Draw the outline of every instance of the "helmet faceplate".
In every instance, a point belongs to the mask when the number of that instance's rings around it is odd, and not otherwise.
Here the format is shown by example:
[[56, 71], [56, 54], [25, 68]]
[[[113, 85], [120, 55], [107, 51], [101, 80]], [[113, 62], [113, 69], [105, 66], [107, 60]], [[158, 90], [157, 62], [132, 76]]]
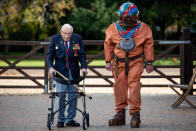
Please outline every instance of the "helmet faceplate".
[[138, 13], [139, 13], [138, 9], [135, 4], [131, 3], [132, 2], [127, 2], [123, 4], [122, 4], [119, 9], [118, 13], [119, 19], [119, 24], [125, 26], [133, 26], [137, 24], [138, 20]]

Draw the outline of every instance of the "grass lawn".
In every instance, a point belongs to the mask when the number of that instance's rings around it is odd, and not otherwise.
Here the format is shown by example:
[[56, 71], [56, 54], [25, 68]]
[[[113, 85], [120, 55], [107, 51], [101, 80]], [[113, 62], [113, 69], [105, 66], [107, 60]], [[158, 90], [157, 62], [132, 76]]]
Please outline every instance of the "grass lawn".
[[[158, 66], [165, 65], [174, 65], [172, 66], [176, 65], [180, 65], [180, 60], [176, 58], [163, 58], [159, 60], [157, 60], [152, 64], [155, 65], [160, 65]], [[105, 65], [105, 61], [103, 60], [95, 60], [88, 65], [93, 66], [104, 66]], [[195, 62], [194, 60], [193, 65], [196, 65], [196, 61]]]
[[[18, 63], [16, 66], [23, 66], [27, 67], [32, 66], [41, 67], [39, 66], [44, 66], [44, 61], [42, 60], [31, 60], [27, 59], [25, 60], [24, 60]], [[153, 65], [180, 65], [180, 60], [175, 58], [164, 58], [159, 60], [158, 60], [153, 63]], [[103, 66], [105, 65], [105, 61], [103, 60], [95, 60], [88, 65], [93, 66]], [[9, 64], [7, 64], [1, 60], [0, 61], [0, 66], [6, 66]], [[12, 63], [16, 60], [10, 59], [10, 62]], [[196, 61], [194, 61], [194, 65], [196, 65]]]
[[[31, 60], [25, 59], [27, 60], [24, 60], [20, 62], [17, 64], [15, 65], [17, 66], [31, 67], [30, 66], [40, 67], [44, 66], [44, 60]], [[0, 66], [6, 66], [9, 64], [7, 64], [1, 60], [0, 61]], [[12, 64], [15, 60], [12, 59], [9, 60]]]

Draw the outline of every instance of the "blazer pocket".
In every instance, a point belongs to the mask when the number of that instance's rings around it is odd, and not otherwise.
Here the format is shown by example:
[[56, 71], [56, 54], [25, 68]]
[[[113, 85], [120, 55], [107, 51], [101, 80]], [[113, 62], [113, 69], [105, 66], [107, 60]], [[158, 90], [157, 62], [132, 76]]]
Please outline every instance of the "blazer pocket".
[[56, 57], [61, 58], [64, 56], [64, 52], [58, 49], [56, 51]]

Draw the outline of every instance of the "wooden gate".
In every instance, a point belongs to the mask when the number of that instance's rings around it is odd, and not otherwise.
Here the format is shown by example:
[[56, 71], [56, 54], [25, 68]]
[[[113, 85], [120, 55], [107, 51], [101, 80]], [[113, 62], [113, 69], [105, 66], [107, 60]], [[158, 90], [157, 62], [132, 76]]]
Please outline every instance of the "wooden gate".
[[[46, 56], [49, 42], [31, 41], [0, 41], [0, 46], [2, 45], [6, 45], [13, 46], [11, 45], [24, 46], [31, 46], [33, 47], [28, 53], [23, 56], [17, 57], [19, 56], [9, 56], [1, 55], [0, 58], [2, 60], [9, 65], [5, 67], [0, 66], [1, 72], [0, 70], [0, 75], [9, 69], [14, 69], [21, 73], [24, 77], [8, 76], [0, 76], [0, 79], [28, 79], [32, 81], [37, 85], [35, 86], [12, 86], [0, 85], [0, 88], [44, 88], [46, 93], [48, 90], [48, 70], [46, 62]], [[168, 48], [160, 54], [155, 56], [155, 60], [157, 60], [161, 58], [170, 57], [175, 57], [180, 58], [180, 66], [154, 66], [154, 71], [158, 73], [160, 75], [158, 76], [149, 75], [147, 76], [142, 76], [142, 78], [164, 78], [168, 80], [174, 84], [178, 84], [172, 79], [175, 78], [180, 78], [181, 85], [182, 84], [189, 84], [186, 82], [190, 81], [190, 77], [192, 74], [193, 69], [192, 54], [192, 45], [190, 41], [189, 32], [189, 30], [184, 30], [182, 40], [175, 41], [161, 40], [155, 40], [155, 49], [157, 45], [161, 46], [170, 45], [170, 47]], [[113, 83], [110, 79], [114, 77], [110, 76], [103, 75], [103, 73], [98, 72], [97, 69], [103, 69], [106, 67], [102, 66], [89, 66], [89, 65], [93, 60], [100, 59], [104, 59], [104, 51], [102, 51], [96, 55], [87, 55], [87, 59], [88, 69], [97, 75], [92, 76], [88, 75], [87, 78], [100, 78], [106, 81], [108, 83], [106, 84], [87, 84], [86, 87], [112, 87]], [[44, 59], [45, 62], [44, 67], [24, 67], [16, 66], [16, 64], [25, 59], [27, 58], [42, 59]], [[22, 70], [25, 69], [44, 69], [44, 77], [33, 77]], [[180, 68], [180, 75], [171, 75], [169, 76], [160, 70], [160, 68]], [[103, 40], [84, 40], [85, 47], [86, 46], [95, 46], [99, 45], [103, 46], [104, 42]], [[155, 84], [151, 84], [141, 85], [144, 87], [167, 87], [167, 85], [165, 84], [160, 84], [162, 83], [154, 85]], [[44, 48], [44, 57], [42, 56], [34, 56], [34, 54], [38, 51]], [[174, 49], [178, 48], [178, 46], [180, 50], [180, 54], [170, 54]], [[12, 63], [9, 60], [9, 58], [17, 58], [17, 60]], [[39, 79], [44, 79], [44, 85], [36, 80]]]
[[[47, 76], [48, 74], [48, 69], [46, 65], [46, 61], [45, 62], [45, 66], [43, 67], [32, 67], [34, 66], [29, 67], [17, 66], [15, 65], [22, 61], [28, 58], [33, 59], [42, 59], [46, 60], [46, 53], [47, 51], [48, 45], [43, 45], [38, 41], [0, 41], [0, 46], [2, 47], [3, 45], [10, 46], [24, 46], [26, 47], [31, 46], [32, 49], [23, 56], [7, 55], [1, 55], [0, 58], [3, 61], [7, 64], [9, 65], [7, 66], [0, 66], [1, 72], [0, 70], [0, 75], [4, 73], [5, 72], [10, 69], [14, 69], [21, 73], [24, 76], [0, 76], [0, 79], [27, 79], [32, 81], [37, 85], [35, 86], [22, 86], [4, 85], [0, 85], [0, 88], [44, 88], [42, 89], [46, 88], [43, 86], [48, 86], [46, 85], [48, 84], [44, 85], [36, 80], [39, 79], [44, 79], [44, 83], [47, 83], [48, 79], [48, 77], [36, 77], [31, 76], [23, 70], [26, 69], [35, 69], [33, 70], [40, 69], [44, 69], [45, 71], [45, 72], [44, 76]], [[42, 56], [38, 56], [37, 57], [36, 52], [44, 48], [44, 59]], [[12, 63], [8, 60], [10, 59], [14, 59], [12, 58], [17, 59]], [[36, 56], [34, 56], [35, 54]]]

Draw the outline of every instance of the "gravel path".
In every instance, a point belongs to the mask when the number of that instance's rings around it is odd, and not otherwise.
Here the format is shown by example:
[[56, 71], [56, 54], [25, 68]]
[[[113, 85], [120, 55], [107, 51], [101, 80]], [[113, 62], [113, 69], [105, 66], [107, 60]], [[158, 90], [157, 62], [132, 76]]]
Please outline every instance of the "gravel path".
[[[87, 110], [90, 115], [90, 126], [87, 131], [128, 131], [132, 130], [141, 131], [196, 131], [196, 110], [190, 107], [185, 103], [178, 108], [174, 109], [170, 106], [174, 101], [176, 99], [176, 95], [142, 95], [142, 103], [141, 118], [142, 122], [141, 124], [141, 128], [137, 129], [130, 129], [128, 111], [127, 109], [126, 116], [126, 120], [127, 122], [125, 126], [121, 126], [111, 127], [108, 126], [108, 120], [114, 113], [114, 96], [111, 94], [91, 94], [93, 98], [92, 100], [87, 100]], [[0, 96], [0, 131], [47, 131], [46, 123], [48, 110], [47, 109], [50, 105], [50, 101], [47, 95], [37, 95], [9, 96], [3, 95], [5, 96]], [[77, 128], [66, 127], [62, 129], [56, 129], [56, 118], [55, 121], [54, 130], [58, 130], [76, 131], [81, 131], [82, 127], [81, 126]], [[81, 113], [77, 112], [76, 120], [81, 123], [82, 117]], [[80, 98], [78, 102], [78, 107], [82, 110], [82, 102]], [[194, 96], [188, 98], [196, 104], [196, 97]]]

